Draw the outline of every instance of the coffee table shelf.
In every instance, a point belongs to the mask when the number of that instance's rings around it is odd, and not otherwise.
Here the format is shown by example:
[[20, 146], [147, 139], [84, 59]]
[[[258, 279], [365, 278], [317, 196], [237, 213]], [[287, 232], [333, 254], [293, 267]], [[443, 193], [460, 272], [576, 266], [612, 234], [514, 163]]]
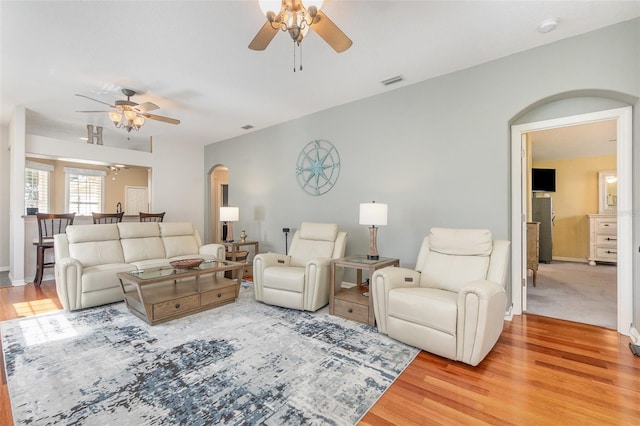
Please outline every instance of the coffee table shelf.
[[[214, 261], [205, 263], [198, 267], [186, 270], [176, 270], [172, 268], [156, 268], [143, 271], [122, 272], [117, 274], [120, 280], [126, 305], [132, 313], [148, 323], [153, 325], [234, 302], [238, 296], [242, 275], [243, 263], [227, 261]], [[229, 279], [222, 275], [227, 271], [234, 271], [235, 279]]]

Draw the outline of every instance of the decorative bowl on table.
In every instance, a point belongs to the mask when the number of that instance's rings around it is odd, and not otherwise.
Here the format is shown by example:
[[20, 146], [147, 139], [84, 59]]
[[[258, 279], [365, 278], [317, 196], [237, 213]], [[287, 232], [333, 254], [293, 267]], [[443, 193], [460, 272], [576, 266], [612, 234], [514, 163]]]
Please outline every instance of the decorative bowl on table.
[[184, 259], [172, 261], [171, 260], [170, 264], [174, 269], [178, 269], [182, 270], [187, 269], [198, 267], [202, 262], [203, 264], [204, 259], [200, 258], [192, 258], [188, 259]]

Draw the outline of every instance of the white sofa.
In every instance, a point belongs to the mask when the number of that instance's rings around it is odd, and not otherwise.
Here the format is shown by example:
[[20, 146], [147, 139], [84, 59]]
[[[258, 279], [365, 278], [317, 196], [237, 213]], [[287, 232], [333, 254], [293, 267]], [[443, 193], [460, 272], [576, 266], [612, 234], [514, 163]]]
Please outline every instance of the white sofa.
[[115, 302], [123, 300], [122, 289], [116, 273], [155, 267], [168, 267], [170, 261], [181, 259], [197, 257], [205, 259], [225, 259], [225, 247], [220, 244], [202, 244], [198, 231], [188, 222], [123, 222], [115, 224], [74, 225], [67, 227], [66, 234], [54, 235], [55, 271], [56, 289], [61, 303], [65, 310], [76, 310]]

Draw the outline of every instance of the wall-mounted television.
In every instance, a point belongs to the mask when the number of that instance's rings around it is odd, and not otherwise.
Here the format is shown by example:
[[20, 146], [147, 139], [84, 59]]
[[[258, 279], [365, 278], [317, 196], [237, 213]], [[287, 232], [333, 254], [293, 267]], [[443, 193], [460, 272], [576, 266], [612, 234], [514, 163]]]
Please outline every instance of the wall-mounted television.
[[534, 168], [532, 170], [532, 192], [556, 192], [556, 169]]

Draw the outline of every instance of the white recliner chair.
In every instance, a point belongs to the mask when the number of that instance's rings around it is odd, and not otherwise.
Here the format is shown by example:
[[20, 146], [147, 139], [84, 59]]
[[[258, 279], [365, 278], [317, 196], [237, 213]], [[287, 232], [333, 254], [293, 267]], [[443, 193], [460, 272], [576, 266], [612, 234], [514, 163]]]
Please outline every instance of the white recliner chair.
[[[253, 275], [255, 295], [256, 299], [267, 304], [307, 311], [315, 311], [328, 304], [329, 298], [330, 276], [330, 263], [332, 259], [343, 257], [345, 252], [347, 232], [339, 232], [337, 224], [328, 224], [304, 222], [294, 235], [288, 255], [273, 253], [263, 253], [254, 257], [253, 264]], [[341, 274], [336, 271], [336, 282], [341, 282]]]
[[490, 230], [433, 228], [423, 241], [418, 257], [415, 270], [389, 267], [378, 270], [372, 276], [372, 292], [375, 315], [379, 332], [387, 334], [393, 338], [431, 353], [475, 366], [481, 362], [494, 346], [502, 332], [507, 299], [505, 288], [510, 242], [493, 240]]

